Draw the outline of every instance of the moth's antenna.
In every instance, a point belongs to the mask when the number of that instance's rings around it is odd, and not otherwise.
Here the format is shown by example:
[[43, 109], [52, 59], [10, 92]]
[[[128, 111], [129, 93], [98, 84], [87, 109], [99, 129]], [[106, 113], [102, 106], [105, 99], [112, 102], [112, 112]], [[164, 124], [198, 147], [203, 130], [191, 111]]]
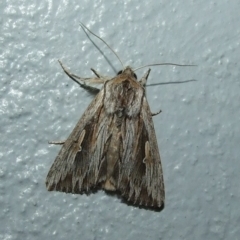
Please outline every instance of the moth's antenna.
[[98, 36], [94, 33], [81, 22], [80, 21], [80, 26], [84, 29], [85, 28], [86, 29], [93, 35], [99, 39], [113, 52], [120, 62], [123, 68], [124, 68], [123, 62], [122, 62], [120, 58], [115, 51], [111, 48], [107, 42]]
[[154, 63], [156, 64], [152, 64], [141, 66], [133, 70], [135, 73], [135, 71], [146, 67], [153, 66], [165, 65], [176, 66], [181, 66], [185, 67], [190, 66], [198, 66], [196, 65], [184, 65], [172, 63]]

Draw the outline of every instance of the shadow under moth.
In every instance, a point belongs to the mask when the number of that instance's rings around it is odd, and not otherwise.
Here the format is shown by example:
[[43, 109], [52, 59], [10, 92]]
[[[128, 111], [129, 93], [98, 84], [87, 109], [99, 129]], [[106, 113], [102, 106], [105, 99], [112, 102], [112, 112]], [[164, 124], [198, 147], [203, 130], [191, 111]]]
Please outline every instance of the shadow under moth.
[[[48, 173], [46, 180], [46, 186], [49, 191], [59, 191], [69, 193], [79, 194], [88, 193], [97, 189], [103, 189], [107, 191], [115, 191], [121, 194], [124, 199], [131, 204], [146, 207], [151, 207], [158, 208], [163, 207], [165, 194], [162, 168], [152, 116], [157, 114], [152, 113], [146, 98], [146, 92], [145, 87], [150, 70], [138, 81], [134, 70], [129, 67], [125, 67], [114, 77], [104, 77], [92, 69], [96, 77], [90, 78], [82, 78], [70, 73], [60, 62], [63, 69], [69, 77], [88, 90], [98, 90], [85, 83], [103, 83], [103, 88], [98, 93], [86, 110], [65, 142], [51, 142], [54, 144], [62, 144], [62, 148], [57, 156]], [[82, 28], [86, 29], [99, 38], [85, 26], [81, 24]], [[112, 50], [117, 57], [121, 61], [115, 52]], [[108, 45], [105, 41], [101, 39], [106, 45]], [[155, 65], [164, 65], [162, 64], [152, 64]]]

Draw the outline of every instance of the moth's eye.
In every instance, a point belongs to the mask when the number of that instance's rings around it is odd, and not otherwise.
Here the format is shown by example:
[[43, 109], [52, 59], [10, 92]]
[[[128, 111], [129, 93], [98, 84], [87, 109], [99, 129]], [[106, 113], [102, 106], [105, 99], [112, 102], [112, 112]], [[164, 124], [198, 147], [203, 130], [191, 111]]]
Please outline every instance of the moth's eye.
[[118, 75], [122, 74], [122, 70], [118, 72], [117, 75]]
[[138, 79], [137, 78], [137, 76], [134, 72], [134, 78]]

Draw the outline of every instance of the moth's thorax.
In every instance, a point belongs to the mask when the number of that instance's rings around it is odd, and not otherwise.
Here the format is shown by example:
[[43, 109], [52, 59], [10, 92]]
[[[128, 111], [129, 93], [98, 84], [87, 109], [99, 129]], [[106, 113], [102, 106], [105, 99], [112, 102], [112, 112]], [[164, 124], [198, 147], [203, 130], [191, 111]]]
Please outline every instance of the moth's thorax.
[[142, 86], [136, 79], [133, 72], [130, 67], [126, 67], [122, 73], [118, 75], [114, 78], [106, 83], [104, 87], [105, 92], [104, 103], [105, 110], [109, 113], [116, 113], [119, 117], [126, 116], [132, 117], [137, 115], [139, 112], [141, 107], [142, 99], [144, 95], [144, 90]]

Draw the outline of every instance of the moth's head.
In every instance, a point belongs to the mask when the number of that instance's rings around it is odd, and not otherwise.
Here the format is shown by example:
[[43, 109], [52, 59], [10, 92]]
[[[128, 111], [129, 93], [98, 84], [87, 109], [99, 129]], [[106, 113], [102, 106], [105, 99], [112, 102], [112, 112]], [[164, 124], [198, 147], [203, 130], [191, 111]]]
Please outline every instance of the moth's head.
[[134, 78], [137, 80], [137, 76], [133, 70], [132, 71], [131, 67], [128, 66], [123, 69], [124, 70], [119, 71], [117, 75], [119, 75], [124, 74]]

